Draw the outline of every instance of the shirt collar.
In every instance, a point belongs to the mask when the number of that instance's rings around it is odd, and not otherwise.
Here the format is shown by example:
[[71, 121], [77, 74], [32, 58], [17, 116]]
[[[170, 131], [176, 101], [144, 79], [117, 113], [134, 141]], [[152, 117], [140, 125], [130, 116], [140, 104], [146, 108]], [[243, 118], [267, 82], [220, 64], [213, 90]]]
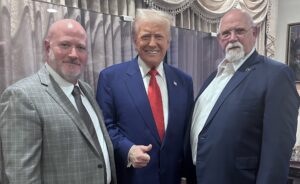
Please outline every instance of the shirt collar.
[[255, 50], [255, 48], [253, 48], [246, 56], [238, 61], [234, 62], [229, 62], [225, 60], [227, 59], [223, 59], [219, 65], [218, 66], [218, 70], [217, 75], [218, 75], [222, 72], [226, 65], [228, 63], [232, 64], [234, 71], [235, 72], [239, 69], [242, 64], [250, 57]]
[[[73, 94], [71, 94], [74, 88], [74, 84], [71, 83], [62, 78], [50, 65], [47, 64], [49, 63], [45, 63], [46, 68], [55, 81], [56, 81], [65, 94], [69, 97], [69, 96]], [[75, 85], [79, 86], [78, 81]], [[80, 88], [81, 94], [83, 94], [81, 90]]]
[[[148, 72], [152, 69], [151, 68], [147, 66], [145, 62], [139, 57], [138, 58], [138, 62], [139, 68], [141, 72], [143, 78], [147, 76], [148, 76]], [[164, 78], [164, 73], [163, 64], [163, 60], [156, 68], [157, 71], [159, 75], [163, 78]]]

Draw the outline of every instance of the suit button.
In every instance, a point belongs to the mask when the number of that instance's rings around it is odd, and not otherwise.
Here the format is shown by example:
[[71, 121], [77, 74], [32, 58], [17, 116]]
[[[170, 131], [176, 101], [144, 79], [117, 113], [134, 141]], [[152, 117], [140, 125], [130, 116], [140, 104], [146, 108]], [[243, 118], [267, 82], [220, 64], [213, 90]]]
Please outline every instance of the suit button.
[[98, 168], [103, 168], [103, 166], [104, 165], [100, 164], [99, 163]]

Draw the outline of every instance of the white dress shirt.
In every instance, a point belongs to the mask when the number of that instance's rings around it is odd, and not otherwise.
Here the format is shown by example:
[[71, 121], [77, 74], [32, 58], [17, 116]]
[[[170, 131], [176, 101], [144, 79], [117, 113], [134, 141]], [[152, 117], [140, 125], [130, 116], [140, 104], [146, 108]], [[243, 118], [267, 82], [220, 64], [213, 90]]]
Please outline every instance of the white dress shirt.
[[[109, 157], [107, 146], [99, 123], [99, 120], [92, 106], [88, 100], [85, 96], [81, 90], [81, 96], [82, 102], [89, 114], [94, 126], [102, 151], [105, 161], [107, 176], [107, 180], [109, 184], [111, 181], [111, 171]], [[74, 84], [73, 84], [69, 82], [64, 79], [46, 63], [46, 68], [55, 81], [56, 81], [65, 94], [76, 109], [78, 111], [74, 96], [73, 97], [72, 92], [74, 88]], [[78, 83], [75, 85], [79, 86]]]
[[202, 93], [196, 102], [192, 118], [192, 125], [190, 134], [191, 148], [192, 152], [193, 164], [196, 165], [197, 148], [198, 142], [198, 136], [205, 124], [209, 115], [220, 95], [223, 90], [227, 84], [234, 74], [239, 68], [248, 58], [254, 51], [254, 47], [251, 52], [247, 56], [240, 60], [235, 62], [229, 62], [224, 59], [218, 66], [217, 74], [212, 81]]
[[[168, 123], [168, 93], [166, 79], [163, 67], [163, 60], [156, 69], [159, 75], [156, 75], [156, 79], [159, 86], [162, 98], [163, 109], [164, 115], [164, 126], [165, 130], [166, 130]], [[148, 94], [148, 88], [151, 76], [148, 73], [151, 69], [143, 62], [139, 56], [138, 59], [138, 63], [139, 67], [143, 80], [145, 89]]]

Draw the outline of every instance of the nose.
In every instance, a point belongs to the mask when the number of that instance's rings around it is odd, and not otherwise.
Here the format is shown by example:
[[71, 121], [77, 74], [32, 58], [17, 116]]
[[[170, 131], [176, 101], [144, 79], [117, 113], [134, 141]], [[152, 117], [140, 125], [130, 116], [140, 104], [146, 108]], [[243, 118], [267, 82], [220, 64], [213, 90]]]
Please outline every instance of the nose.
[[77, 52], [76, 47], [72, 47], [69, 53], [69, 57], [76, 58], [78, 58], [78, 56]]
[[235, 31], [231, 31], [230, 34], [229, 40], [230, 42], [234, 42], [238, 40], [238, 37]]
[[149, 46], [154, 47], [156, 46], [156, 40], [154, 36], [151, 36], [149, 43]]

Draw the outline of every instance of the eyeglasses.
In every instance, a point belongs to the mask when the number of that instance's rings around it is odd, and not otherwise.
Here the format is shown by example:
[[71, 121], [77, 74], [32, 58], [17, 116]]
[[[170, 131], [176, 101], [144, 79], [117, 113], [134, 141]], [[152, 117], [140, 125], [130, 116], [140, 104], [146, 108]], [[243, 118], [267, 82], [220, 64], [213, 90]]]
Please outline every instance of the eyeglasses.
[[254, 27], [251, 27], [247, 29], [241, 28], [235, 28], [230, 30], [226, 30], [218, 34], [218, 37], [222, 39], [226, 39], [230, 38], [231, 34], [235, 33], [234, 34], [238, 37], [241, 37], [245, 35], [249, 30], [253, 28]]

